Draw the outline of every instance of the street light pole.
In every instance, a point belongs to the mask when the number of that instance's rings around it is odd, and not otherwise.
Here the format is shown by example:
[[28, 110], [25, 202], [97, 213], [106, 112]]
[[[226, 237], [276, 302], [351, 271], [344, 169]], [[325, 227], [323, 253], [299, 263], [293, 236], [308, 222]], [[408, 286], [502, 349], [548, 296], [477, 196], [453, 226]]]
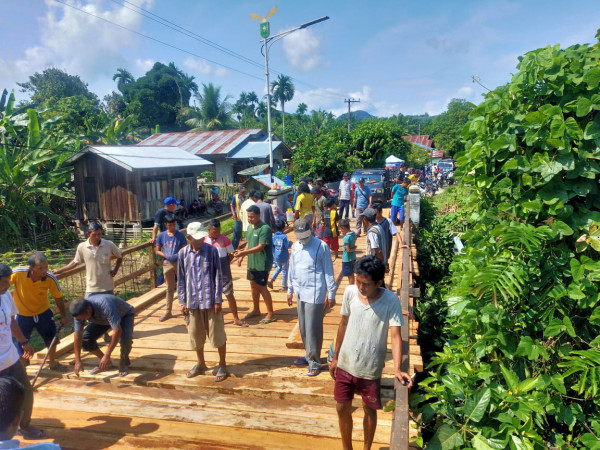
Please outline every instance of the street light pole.
[[268, 58], [268, 39], [264, 37], [263, 42], [265, 58], [265, 72], [266, 78], [267, 100], [267, 110], [268, 132], [269, 156], [269, 170], [271, 185], [271, 189], [274, 189], [273, 158], [272, 142], [271, 123], [271, 114], [270, 107], [271, 109], [270, 96], [270, 83], [269, 79]]
[[266, 88], [267, 90], [267, 110], [269, 154], [269, 170], [271, 182], [271, 188], [275, 189], [273, 169], [273, 159], [272, 136], [271, 130], [270, 93], [269, 71], [268, 64], [269, 47], [282, 38], [296, 31], [300, 30], [329, 19], [328, 15], [324, 17], [305, 23], [297, 27], [277, 34], [273, 36], [269, 37], [269, 27], [268, 22], [265, 21], [261, 23], [261, 33], [264, 51], [265, 61]]

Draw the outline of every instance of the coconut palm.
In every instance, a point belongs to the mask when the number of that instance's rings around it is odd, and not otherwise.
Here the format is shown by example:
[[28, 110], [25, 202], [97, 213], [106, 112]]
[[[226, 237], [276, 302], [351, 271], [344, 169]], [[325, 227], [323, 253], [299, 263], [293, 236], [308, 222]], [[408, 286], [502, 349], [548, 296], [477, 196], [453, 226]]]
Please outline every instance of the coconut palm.
[[113, 81], [117, 80], [117, 87], [119, 91], [123, 93], [123, 89], [125, 85], [134, 82], [135, 80], [132, 74], [125, 69], [121, 68], [117, 68], [117, 73], [115, 73], [112, 78]]
[[213, 130], [226, 129], [230, 124], [230, 119], [231, 107], [228, 101], [231, 96], [226, 96], [221, 101], [220, 87], [215, 87], [211, 82], [207, 85], [202, 83], [202, 92], [195, 95], [200, 104], [199, 108], [186, 108], [185, 115], [190, 118], [184, 122], [194, 131], [203, 130]]
[[304, 103], [300, 103], [297, 108], [296, 113], [299, 115], [303, 115], [306, 113], [307, 109], [307, 105]]
[[277, 79], [271, 83], [271, 87], [273, 94], [273, 99], [277, 102], [278, 100], [281, 104], [282, 110], [282, 126], [283, 130], [282, 137], [285, 143], [285, 103], [293, 99], [295, 90], [294, 85], [289, 76], [284, 75], [280, 74]]

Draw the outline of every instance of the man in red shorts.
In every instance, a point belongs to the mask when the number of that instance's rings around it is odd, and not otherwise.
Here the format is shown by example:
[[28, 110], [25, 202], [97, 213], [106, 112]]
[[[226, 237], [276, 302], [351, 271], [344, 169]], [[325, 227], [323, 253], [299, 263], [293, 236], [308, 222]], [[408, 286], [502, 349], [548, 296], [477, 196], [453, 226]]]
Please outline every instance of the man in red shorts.
[[404, 323], [399, 299], [394, 293], [381, 287], [385, 276], [385, 264], [375, 256], [369, 255], [358, 260], [356, 266], [356, 284], [348, 286], [345, 291], [341, 311], [342, 318], [338, 330], [335, 349], [329, 372], [335, 380], [334, 395], [344, 449], [352, 449], [352, 400], [356, 391], [363, 399], [364, 419], [364, 449], [370, 449], [372, 444], [377, 424], [377, 410], [382, 408], [380, 393], [380, 382], [387, 349], [388, 328], [391, 328], [392, 340], [392, 351], [396, 378], [409, 388], [413, 385], [408, 374], [401, 371], [402, 347], [400, 328]]

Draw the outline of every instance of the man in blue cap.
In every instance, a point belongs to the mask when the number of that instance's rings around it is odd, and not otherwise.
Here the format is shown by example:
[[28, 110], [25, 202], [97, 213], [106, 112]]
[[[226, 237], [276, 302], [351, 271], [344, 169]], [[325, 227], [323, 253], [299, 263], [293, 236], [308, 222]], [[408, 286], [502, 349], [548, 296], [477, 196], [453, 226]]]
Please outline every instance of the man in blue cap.
[[177, 201], [172, 197], [167, 197], [164, 201], [164, 207], [157, 210], [154, 220], [154, 225], [152, 233], [152, 237], [151, 241], [153, 245], [156, 241], [157, 236], [159, 232], [166, 231], [166, 227], [164, 219], [166, 215], [175, 211], [176, 207], [181, 203]]

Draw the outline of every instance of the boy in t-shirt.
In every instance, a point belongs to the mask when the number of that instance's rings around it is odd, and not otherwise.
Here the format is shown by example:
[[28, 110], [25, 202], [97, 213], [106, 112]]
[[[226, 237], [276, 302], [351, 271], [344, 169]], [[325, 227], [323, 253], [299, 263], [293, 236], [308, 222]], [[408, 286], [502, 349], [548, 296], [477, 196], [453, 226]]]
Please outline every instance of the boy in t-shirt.
[[402, 229], [405, 220], [404, 213], [404, 204], [406, 196], [409, 192], [408, 188], [409, 180], [405, 179], [400, 179], [403, 178], [399, 175], [396, 179], [396, 185], [394, 185], [391, 191], [392, 196], [391, 205], [390, 217], [392, 221], [395, 225], [399, 225]]
[[157, 256], [164, 258], [163, 265], [163, 275], [167, 286], [166, 301], [166, 312], [159, 318], [159, 322], [163, 322], [172, 317], [172, 307], [173, 299], [176, 288], [176, 280], [179, 250], [187, 245], [187, 241], [185, 235], [176, 229], [177, 225], [175, 214], [170, 213], [164, 216], [164, 219], [167, 230], [159, 233], [156, 242], [156, 247], [155, 252]]
[[275, 270], [271, 278], [268, 283], [268, 288], [273, 289], [273, 284], [281, 272], [282, 274], [282, 287], [281, 291], [287, 291], [287, 276], [289, 261], [289, 250], [292, 245], [283, 231], [286, 223], [282, 220], [277, 220], [275, 223], [275, 229], [276, 231], [272, 238], [273, 242], [273, 255]]
[[225, 235], [221, 234], [220, 221], [217, 219], [211, 219], [207, 227], [208, 235], [205, 239], [206, 244], [211, 245], [217, 249], [219, 256], [223, 281], [223, 294], [227, 297], [228, 304], [234, 320], [233, 321], [234, 325], [242, 327], [246, 327], [250, 326], [245, 321], [240, 319], [238, 314], [237, 305], [233, 289], [233, 283], [230, 263], [233, 258], [234, 249], [231, 240]]
[[370, 255], [361, 258], [356, 264], [356, 285], [349, 286], [345, 289], [341, 311], [342, 318], [338, 330], [335, 342], [335, 351], [329, 367], [330, 373], [335, 380], [334, 395], [338, 415], [343, 448], [352, 448], [352, 404], [355, 393], [361, 394], [364, 413], [364, 445], [366, 449], [371, 447], [376, 429], [377, 419], [377, 409], [381, 409], [380, 385], [387, 352], [388, 328], [392, 333], [391, 343], [395, 376], [408, 390], [413, 385], [409, 375], [401, 370], [402, 348], [401, 327], [404, 323], [400, 301], [397, 295], [382, 287], [385, 274], [385, 265], [377, 257]]
[[322, 218], [323, 230], [322, 229], [323, 240], [330, 248], [334, 261], [338, 258], [339, 248], [339, 242], [338, 238], [339, 234], [338, 226], [339, 218], [335, 205], [335, 201], [332, 197], [325, 200]]
[[355, 281], [354, 274], [354, 267], [356, 259], [356, 233], [350, 229], [350, 223], [349, 219], [342, 219], [339, 224], [340, 232], [343, 237], [342, 275], [342, 277], [347, 276], [350, 285], [353, 285]]

